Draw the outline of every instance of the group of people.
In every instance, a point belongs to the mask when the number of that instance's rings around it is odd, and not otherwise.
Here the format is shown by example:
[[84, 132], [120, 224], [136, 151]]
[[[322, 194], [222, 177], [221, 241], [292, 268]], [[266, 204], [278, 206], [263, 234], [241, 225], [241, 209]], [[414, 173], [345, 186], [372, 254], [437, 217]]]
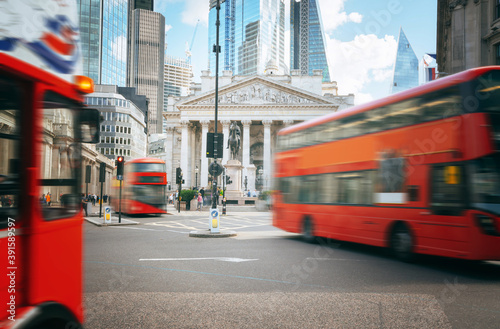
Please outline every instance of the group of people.
[[50, 208], [52, 201], [52, 197], [50, 192], [46, 192], [48, 193], [42, 195], [39, 199], [40, 203], [45, 206], [49, 206]]
[[[84, 202], [91, 202], [94, 207], [96, 203], [99, 204], [100, 198], [98, 195], [94, 194], [89, 194], [85, 197], [84, 195]], [[103, 195], [102, 200], [104, 203], [110, 202], [111, 197], [107, 195]]]

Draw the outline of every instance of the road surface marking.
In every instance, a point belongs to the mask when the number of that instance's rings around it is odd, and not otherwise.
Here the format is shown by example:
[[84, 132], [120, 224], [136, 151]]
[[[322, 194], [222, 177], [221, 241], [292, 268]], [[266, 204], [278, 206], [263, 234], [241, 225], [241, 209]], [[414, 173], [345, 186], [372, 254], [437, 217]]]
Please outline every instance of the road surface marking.
[[235, 262], [239, 263], [240, 262], [255, 261], [259, 259], [247, 259], [228, 257], [208, 257], [206, 258], [165, 258], [145, 259], [139, 259], [139, 261], [181, 261], [202, 260], [214, 260], [228, 262]]

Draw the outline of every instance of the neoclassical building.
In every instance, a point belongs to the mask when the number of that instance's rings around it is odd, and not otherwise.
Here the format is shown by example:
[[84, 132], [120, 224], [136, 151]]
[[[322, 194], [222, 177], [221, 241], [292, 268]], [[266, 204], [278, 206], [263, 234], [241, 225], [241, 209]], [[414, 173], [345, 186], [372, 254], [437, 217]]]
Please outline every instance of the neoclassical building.
[[[241, 133], [241, 147], [237, 159], [242, 163], [241, 186], [245, 190], [245, 177], [247, 182], [246, 189], [266, 190], [270, 188], [271, 180], [273, 153], [275, 149], [277, 132], [284, 127], [352, 106], [354, 101], [354, 95], [338, 96], [336, 82], [322, 83], [322, 71], [316, 69], [313, 76], [302, 76], [298, 70], [294, 70], [291, 75], [277, 75], [278, 67], [270, 61], [265, 75], [245, 76], [233, 76], [231, 71], [224, 71], [219, 78], [218, 103], [218, 118], [217, 131], [224, 134], [224, 151], [221, 159], [224, 166], [230, 158], [228, 146], [229, 125], [234, 121], [239, 125]], [[186, 98], [169, 98], [167, 109], [163, 114], [166, 121], [166, 132], [151, 139], [149, 155], [165, 159], [167, 164], [167, 179], [171, 189], [175, 191], [175, 169], [181, 166], [184, 176], [185, 186], [209, 186], [209, 165], [213, 160], [206, 157], [207, 133], [215, 131], [215, 77], [210, 76], [210, 71], [202, 71], [201, 84], [191, 85], [192, 95]], [[236, 177], [232, 177], [233, 183]]]

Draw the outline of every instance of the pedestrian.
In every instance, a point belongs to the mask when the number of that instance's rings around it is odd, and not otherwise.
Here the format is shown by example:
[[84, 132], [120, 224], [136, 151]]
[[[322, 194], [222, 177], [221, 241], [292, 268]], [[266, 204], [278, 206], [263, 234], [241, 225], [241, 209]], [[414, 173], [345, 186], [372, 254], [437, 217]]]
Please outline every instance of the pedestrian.
[[49, 191], [46, 195], [46, 203], [50, 208], [51, 202], [51, 196]]
[[169, 196], [169, 203], [172, 204], [173, 204], [173, 196], [172, 192]]
[[197, 210], [201, 211], [203, 203], [203, 198], [201, 194], [202, 193], [198, 193], [197, 202], [198, 200], [197, 209]]
[[205, 204], [205, 191], [203, 187], [202, 187], [199, 192], [200, 193], [201, 193], [203, 204], [204, 206]]

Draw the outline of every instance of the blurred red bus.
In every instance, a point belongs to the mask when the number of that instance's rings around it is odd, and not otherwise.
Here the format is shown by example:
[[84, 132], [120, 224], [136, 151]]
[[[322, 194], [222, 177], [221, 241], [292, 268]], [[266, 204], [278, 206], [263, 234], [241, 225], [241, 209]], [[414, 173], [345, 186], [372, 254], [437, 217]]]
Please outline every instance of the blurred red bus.
[[500, 66], [469, 70], [378, 100], [283, 129], [278, 134], [278, 152], [275, 156], [275, 182], [273, 225], [284, 230], [303, 234], [308, 239], [323, 237], [390, 248], [398, 258], [407, 259], [417, 253], [476, 260], [500, 260]]
[[[134, 215], [139, 214], [166, 214], [166, 183], [167, 181], [165, 161], [154, 158], [141, 158], [124, 162], [124, 179], [122, 185], [122, 200], [121, 209], [122, 213], [130, 214]], [[115, 211], [119, 212], [119, 189], [120, 183], [116, 178], [115, 174], [112, 186], [112, 197], [111, 202]]]
[[82, 233], [81, 189], [82, 183], [81, 142], [98, 142], [99, 111], [84, 108], [82, 96], [93, 91], [93, 80], [78, 75], [81, 71], [81, 63], [76, 2], [51, 0], [40, 2], [18, 0], [7, 0], [2, 7], [8, 8], [0, 22], [0, 264], [2, 271], [0, 283], [0, 328], [78, 328], [83, 322], [82, 289]]

